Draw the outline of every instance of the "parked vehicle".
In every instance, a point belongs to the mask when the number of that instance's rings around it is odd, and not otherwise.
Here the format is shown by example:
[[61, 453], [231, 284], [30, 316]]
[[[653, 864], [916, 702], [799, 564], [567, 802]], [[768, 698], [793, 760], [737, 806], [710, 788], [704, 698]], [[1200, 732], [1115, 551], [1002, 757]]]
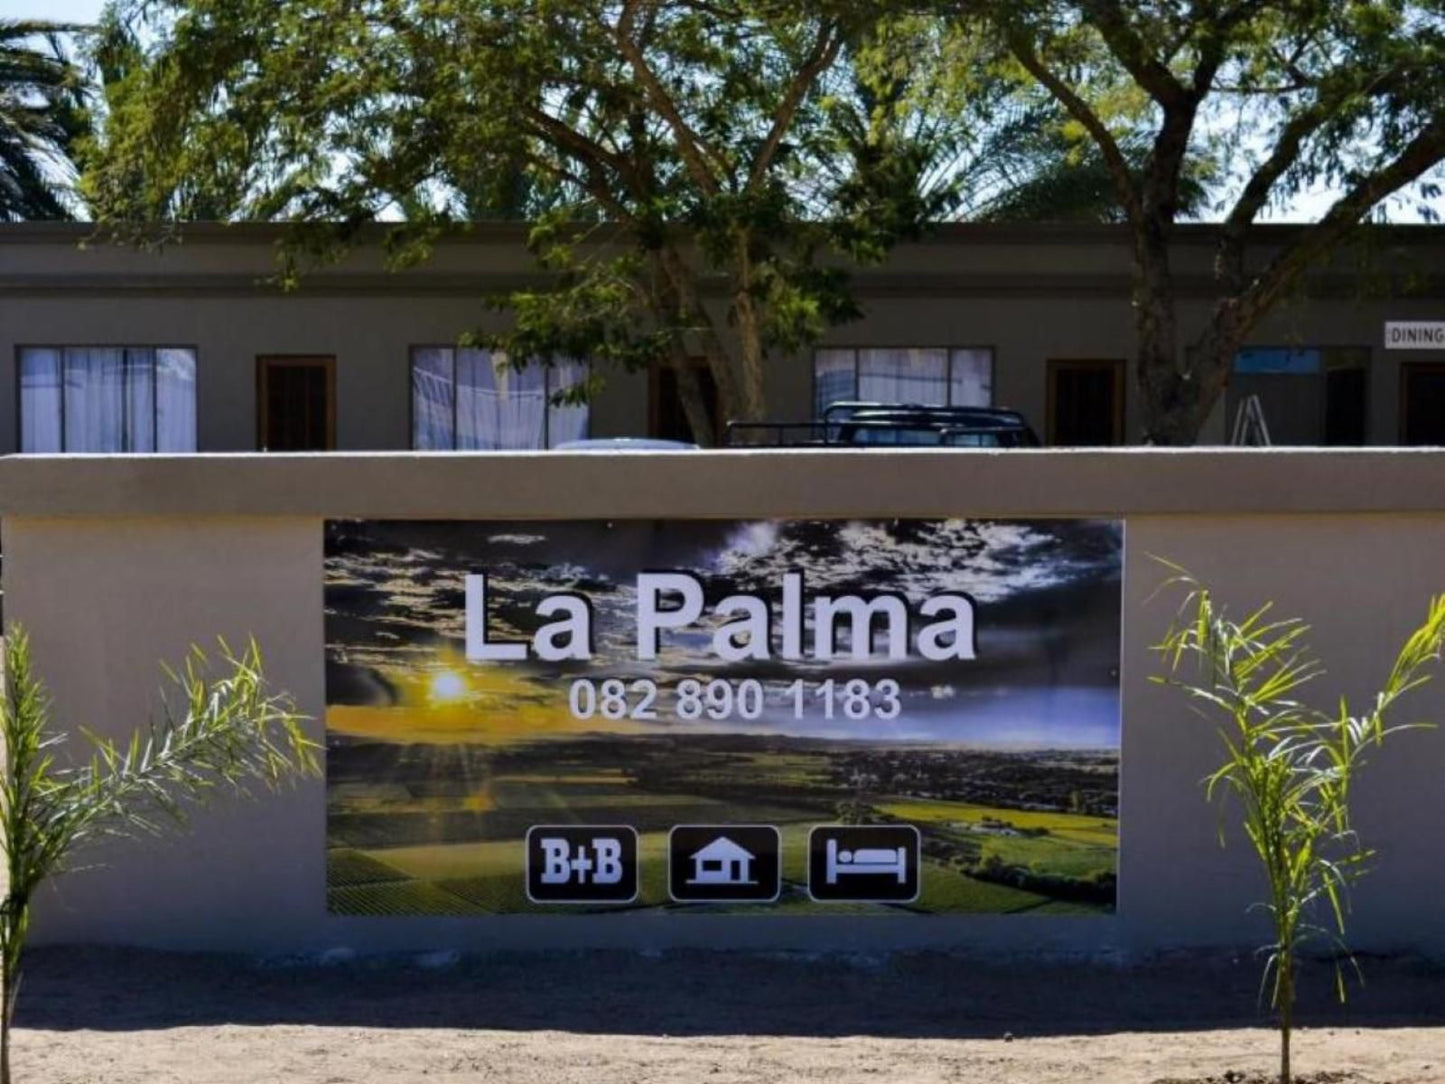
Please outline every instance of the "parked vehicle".
[[1016, 411], [1001, 408], [929, 406], [914, 404], [844, 401], [828, 405], [821, 418], [808, 421], [729, 422], [724, 432], [723, 446], [731, 447], [841, 446], [852, 447], [885, 446], [919, 446], [1001, 448], [1039, 447], [1041, 442], [1023, 415]]
[[553, 450], [566, 451], [603, 451], [607, 452], [624, 451], [693, 450], [699, 448], [696, 443], [650, 438], [618, 437], [620, 438], [592, 438], [567, 441], [557, 444]]

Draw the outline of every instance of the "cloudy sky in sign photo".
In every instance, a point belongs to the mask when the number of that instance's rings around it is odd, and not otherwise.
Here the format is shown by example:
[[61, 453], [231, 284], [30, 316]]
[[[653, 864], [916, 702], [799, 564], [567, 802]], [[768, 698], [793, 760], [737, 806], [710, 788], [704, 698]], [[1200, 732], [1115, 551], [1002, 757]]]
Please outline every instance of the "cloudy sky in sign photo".
[[[685, 678], [755, 678], [769, 685], [769, 709], [757, 723], [721, 727], [808, 736], [1095, 748], [1117, 746], [1120, 525], [1094, 521], [948, 521], [647, 521], [530, 523], [332, 523], [327, 536], [328, 703], [385, 706], [408, 676], [455, 664], [463, 649], [466, 573], [487, 573], [490, 640], [528, 640], [540, 622], [534, 607], [547, 595], [568, 592], [586, 595], [593, 609], [594, 657], [586, 662], [501, 664], [559, 698], [574, 678], [651, 678], [666, 688]], [[903, 595], [914, 608], [930, 595], [966, 593], [976, 601], [978, 656], [975, 660], [890, 662], [879, 653], [868, 661], [792, 661], [776, 658], [781, 627], [780, 584], [789, 571], [804, 574], [806, 616], [813, 594]], [[689, 572], [702, 582], [709, 607], [730, 594], [753, 594], [767, 601], [773, 613], [773, 659], [727, 663], [711, 652], [713, 630], [720, 622], [709, 614], [689, 629], [664, 634], [657, 661], [636, 659], [636, 576], [641, 570]], [[827, 719], [817, 709], [796, 720], [779, 691], [799, 676], [814, 683], [829, 677], [895, 678], [903, 688], [903, 717], [892, 722]], [[675, 725], [664, 693], [662, 725]]]

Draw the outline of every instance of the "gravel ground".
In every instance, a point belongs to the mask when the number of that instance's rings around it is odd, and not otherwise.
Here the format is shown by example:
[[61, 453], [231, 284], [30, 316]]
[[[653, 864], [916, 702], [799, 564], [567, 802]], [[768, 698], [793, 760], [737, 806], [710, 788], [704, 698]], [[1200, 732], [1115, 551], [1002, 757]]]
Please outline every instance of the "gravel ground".
[[[937, 954], [854, 956], [587, 953], [461, 958], [447, 955], [319, 962], [90, 949], [45, 949], [29, 956], [18, 1016], [14, 1061], [17, 1084], [288, 1081], [298, 1084], [396, 1084], [421, 1080], [597, 1084], [914, 1081], [983, 1084], [1204, 1080], [1241, 1084], [1270, 1069], [1275, 1040], [1257, 1006], [1257, 976], [1249, 958], [1174, 956], [1123, 967], [1045, 959], [1001, 961]], [[1354, 988], [1345, 1007], [1331, 1002], [1328, 967], [1309, 968], [1296, 1068], [1320, 1084], [1422, 1084], [1445, 1081], [1445, 969], [1411, 961], [1364, 960], [1367, 986]]]

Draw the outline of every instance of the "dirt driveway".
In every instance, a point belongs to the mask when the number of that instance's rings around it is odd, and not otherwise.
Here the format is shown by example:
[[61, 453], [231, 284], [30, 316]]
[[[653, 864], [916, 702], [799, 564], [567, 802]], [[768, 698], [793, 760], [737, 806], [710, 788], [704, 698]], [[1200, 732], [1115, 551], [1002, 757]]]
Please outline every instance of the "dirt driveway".
[[[1250, 959], [1180, 956], [1127, 967], [1048, 960], [989, 961], [941, 954], [850, 956], [576, 953], [540, 957], [416, 958], [350, 961], [336, 964], [70, 949], [35, 952], [22, 994], [15, 1060], [17, 1084], [288, 1081], [297, 1084], [390, 1084], [437, 1080], [535, 1084], [602, 1084], [953, 1081], [975, 1084], [1129, 1084], [1202, 1077], [1238, 1082], [1270, 1068], [1274, 1039], [1255, 1010], [1256, 976]], [[1367, 984], [1343, 1008], [1330, 1002], [1328, 969], [1311, 967], [1297, 1068], [1325, 1080], [1402, 1084], [1445, 1082], [1445, 972], [1419, 962], [1365, 960]]]

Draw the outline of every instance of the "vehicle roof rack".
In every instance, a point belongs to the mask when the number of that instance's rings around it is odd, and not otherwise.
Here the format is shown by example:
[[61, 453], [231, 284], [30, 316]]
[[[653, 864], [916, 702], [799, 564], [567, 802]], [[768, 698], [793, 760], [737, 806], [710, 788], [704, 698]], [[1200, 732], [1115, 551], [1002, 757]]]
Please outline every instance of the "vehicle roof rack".
[[857, 439], [862, 434], [893, 432], [925, 432], [936, 435], [938, 446], [967, 446], [970, 437], [1018, 437], [1014, 440], [1001, 439], [996, 442], [1005, 446], [1037, 446], [1037, 437], [1019, 412], [1004, 408], [964, 406], [946, 406], [849, 400], [830, 403], [819, 418], [799, 421], [729, 421], [723, 430], [723, 447], [774, 447], [849, 446], [915, 442]]

